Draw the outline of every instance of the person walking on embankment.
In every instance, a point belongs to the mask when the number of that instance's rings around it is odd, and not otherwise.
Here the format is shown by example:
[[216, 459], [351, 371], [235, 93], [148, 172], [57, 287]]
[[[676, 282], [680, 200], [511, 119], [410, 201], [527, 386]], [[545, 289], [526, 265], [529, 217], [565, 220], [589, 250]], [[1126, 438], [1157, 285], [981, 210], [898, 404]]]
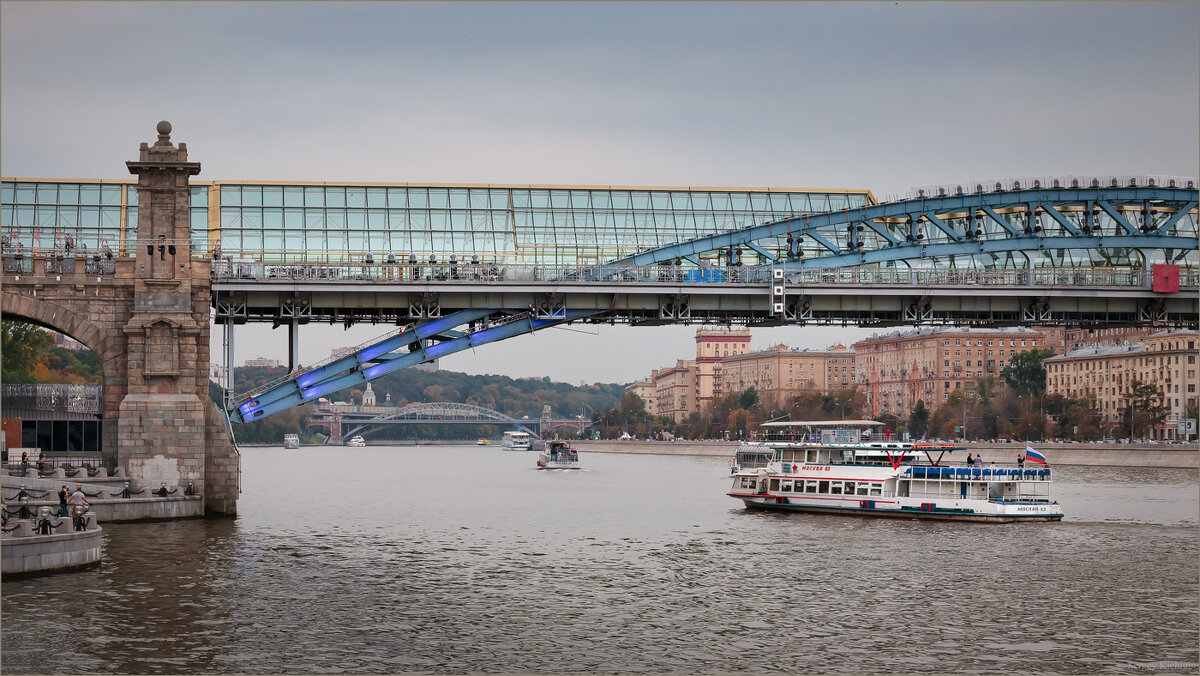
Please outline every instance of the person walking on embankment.
[[81, 515], [86, 511], [84, 505], [90, 505], [90, 504], [83, 492], [81, 484], [77, 484], [76, 490], [70, 497], [69, 502], [72, 507], [72, 513], [75, 515]]
[[71, 494], [66, 485], [62, 485], [58, 495], [60, 503], [58, 516], [63, 517], [69, 516], [68, 505], [68, 499], [70, 498]]

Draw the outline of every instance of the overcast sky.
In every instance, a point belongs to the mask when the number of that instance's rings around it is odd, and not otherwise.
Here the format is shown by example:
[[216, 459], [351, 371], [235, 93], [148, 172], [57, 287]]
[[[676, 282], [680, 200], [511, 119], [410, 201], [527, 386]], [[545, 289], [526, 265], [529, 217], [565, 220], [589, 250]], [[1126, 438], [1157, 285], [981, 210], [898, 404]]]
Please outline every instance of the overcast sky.
[[[126, 178], [125, 165], [165, 118], [202, 166], [201, 179], [757, 186], [867, 188], [880, 199], [918, 186], [1020, 177], [1146, 173], [1197, 176], [1200, 159], [1200, 5], [1194, 2], [939, 3], [453, 3], [4, 2], [0, 6], [0, 174], [19, 177]], [[442, 368], [579, 381], [630, 381], [693, 353], [693, 327], [579, 327], [515, 339], [444, 360]], [[346, 332], [328, 325], [301, 331], [301, 361], [322, 360], [335, 345], [362, 343], [387, 327], [365, 327]], [[817, 347], [870, 335], [862, 329], [786, 329], [755, 332], [755, 349], [777, 342]], [[286, 332], [251, 327], [238, 329], [238, 363], [254, 356], [286, 356]]]

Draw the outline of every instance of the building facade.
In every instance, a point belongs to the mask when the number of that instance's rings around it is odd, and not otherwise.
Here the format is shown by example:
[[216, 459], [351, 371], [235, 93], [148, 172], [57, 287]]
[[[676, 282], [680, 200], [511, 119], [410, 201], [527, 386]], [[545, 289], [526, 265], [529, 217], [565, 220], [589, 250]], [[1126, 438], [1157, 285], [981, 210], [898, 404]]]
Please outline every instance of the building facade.
[[693, 398], [694, 404], [690, 412], [700, 412], [720, 396], [717, 375], [721, 362], [733, 356], [747, 354], [750, 350], [751, 334], [749, 329], [702, 329], [697, 330], [695, 334], [695, 389]]
[[741, 392], [752, 386], [758, 391], [760, 401], [777, 408], [785, 407], [792, 398], [803, 392], [818, 392], [826, 394], [849, 387], [854, 383], [854, 368], [855, 352], [841, 345], [831, 346], [825, 350], [797, 349], [779, 343], [765, 350], [722, 358], [718, 366], [718, 396], [733, 392]]
[[1000, 387], [1005, 385], [998, 375], [1014, 354], [1035, 349], [1045, 349], [1045, 338], [1041, 332], [1026, 328], [977, 329], [941, 328], [892, 333], [874, 337], [854, 344], [856, 379], [867, 391], [868, 417], [891, 413], [905, 419], [920, 399], [932, 410], [949, 398], [951, 391], [968, 387], [978, 378], [996, 376]]
[[1166, 409], [1166, 419], [1145, 432], [1152, 439], [1167, 441], [1185, 438], [1186, 432], [1180, 432], [1179, 427], [1186, 424], [1188, 406], [1197, 399], [1197, 353], [1198, 331], [1166, 331], [1145, 336], [1138, 342], [1092, 345], [1044, 360], [1047, 375], [1046, 390], [1048, 394], [1058, 394], [1068, 398], [1093, 400], [1099, 416], [1098, 424], [1108, 436], [1116, 435], [1130, 403], [1131, 386], [1134, 381], [1154, 385], [1158, 393], [1158, 403]]
[[694, 394], [696, 390], [696, 363], [692, 360], [678, 360], [675, 365], [657, 370], [653, 375], [655, 391], [654, 395], [655, 415], [669, 417], [677, 423], [681, 422], [692, 413], [697, 411]]
[[632, 392], [644, 401], [645, 411], [658, 416], [656, 402], [656, 387], [654, 383], [654, 378], [658, 371], [654, 371], [649, 379], [635, 382], [625, 388], [625, 392]]

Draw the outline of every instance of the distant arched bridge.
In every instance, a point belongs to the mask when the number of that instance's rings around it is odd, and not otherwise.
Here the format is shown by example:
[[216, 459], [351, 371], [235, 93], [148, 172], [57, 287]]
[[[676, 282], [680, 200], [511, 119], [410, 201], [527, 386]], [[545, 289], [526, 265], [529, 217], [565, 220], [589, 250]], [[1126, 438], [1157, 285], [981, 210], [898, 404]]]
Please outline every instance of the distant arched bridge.
[[318, 410], [309, 416], [310, 425], [330, 426], [330, 439], [356, 435], [381, 426], [403, 424], [496, 424], [505, 425], [540, 437], [542, 430], [550, 427], [568, 425], [575, 427], [590, 426], [590, 421], [516, 418], [488, 408], [468, 404], [451, 402], [412, 403], [403, 407], [390, 407], [340, 406], [327, 410]]

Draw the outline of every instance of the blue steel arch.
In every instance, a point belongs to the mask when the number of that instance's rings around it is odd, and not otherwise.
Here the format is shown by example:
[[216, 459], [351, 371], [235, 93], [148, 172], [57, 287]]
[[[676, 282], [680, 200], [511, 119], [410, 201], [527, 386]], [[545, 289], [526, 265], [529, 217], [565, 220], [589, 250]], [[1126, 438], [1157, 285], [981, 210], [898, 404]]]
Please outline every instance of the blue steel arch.
[[[989, 193], [979, 184], [974, 191], [927, 196], [817, 214], [796, 216], [738, 230], [659, 247], [613, 261], [618, 264], [647, 265], [685, 259], [696, 262], [696, 256], [745, 246], [772, 264], [794, 269], [842, 267], [866, 264], [1019, 253], [1053, 250], [1091, 251], [1106, 259], [1127, 257], [1135, 251], [1144, 265], [1146, 253], [1161, 251], [1164, 263], [1195, 258], [1198, 245], [1196, 215], [1198, 193], [1192, 180], [1185, 187], [1140, 185], [1082, 187], [1020, 188], [1005, 190], [1000, 183]], [[805, 257], [803, 239], [811, 239], [816, 256]]]

